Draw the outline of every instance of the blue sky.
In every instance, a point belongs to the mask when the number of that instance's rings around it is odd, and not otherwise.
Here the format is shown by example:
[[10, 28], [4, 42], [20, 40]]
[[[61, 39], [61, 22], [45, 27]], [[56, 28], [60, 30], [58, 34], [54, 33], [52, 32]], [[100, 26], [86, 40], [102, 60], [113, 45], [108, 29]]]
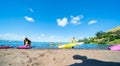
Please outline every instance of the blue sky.
[[101, 31], [106, 31], [110, 30], [110, 29], [120, 25], [120, 1], [118, 0], [4, 0], [0, 2], [0, 39], [13, 40], [22, 40], [25, 38], [23, 37], [27, 37], [32, 41], [49, 42], [54, 42], [71, 41], [72, 37], [75, 37], [77, 41], [79, 39], [87, 38], [95, 36], [96, 32]]

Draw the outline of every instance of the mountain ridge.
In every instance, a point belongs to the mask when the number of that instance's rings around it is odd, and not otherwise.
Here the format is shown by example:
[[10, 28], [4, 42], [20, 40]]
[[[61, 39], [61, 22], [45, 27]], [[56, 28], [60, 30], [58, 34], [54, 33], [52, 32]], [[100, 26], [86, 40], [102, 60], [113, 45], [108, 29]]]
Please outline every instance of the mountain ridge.
[[118, 26], [113, 28], [108, 31], [109, 32], [115, 32], [119, 30], [120, 30], [120, 25]]

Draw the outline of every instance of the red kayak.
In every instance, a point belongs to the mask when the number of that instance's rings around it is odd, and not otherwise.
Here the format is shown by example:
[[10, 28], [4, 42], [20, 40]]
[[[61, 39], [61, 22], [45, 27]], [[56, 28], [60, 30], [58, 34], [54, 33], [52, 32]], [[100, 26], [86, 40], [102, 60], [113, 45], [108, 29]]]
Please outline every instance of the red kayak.
[[28, 46], [21, 46], [17, 47], [17, 49], [30, 49], [32, 47]]
[[7, 46], [0, 46], [0, 49], [8, 49], [13, 47]]
[[110, 46], [109, 49], [112, 50], [119, 50], [120, 52], [120, 44], [118, 44], [116, 45]]

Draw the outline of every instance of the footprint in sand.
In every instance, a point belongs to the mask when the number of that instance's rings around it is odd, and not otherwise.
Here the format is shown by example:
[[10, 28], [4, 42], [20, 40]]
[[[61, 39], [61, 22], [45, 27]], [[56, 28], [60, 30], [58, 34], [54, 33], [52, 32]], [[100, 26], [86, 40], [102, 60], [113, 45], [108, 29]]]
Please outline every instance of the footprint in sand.
[[39, 63], [33, 63], [32, 66], [39, 66], [41, 64]]
[[34, 57], [33, 59], [36, 60], [38, 59]]
[[10, 63], [9, 66], [12, 66], [12, 63]]
[[41, 57], [45, 56], [45, 53], [41, 54], [38, 55]]
[[26, 62], [31, 63], [32, 63], [32, 59], [30, 57], [28, 61]]
[[27, 55], [29, 54], [25, 52], [21, 52], [21, 54], [26, 55]]

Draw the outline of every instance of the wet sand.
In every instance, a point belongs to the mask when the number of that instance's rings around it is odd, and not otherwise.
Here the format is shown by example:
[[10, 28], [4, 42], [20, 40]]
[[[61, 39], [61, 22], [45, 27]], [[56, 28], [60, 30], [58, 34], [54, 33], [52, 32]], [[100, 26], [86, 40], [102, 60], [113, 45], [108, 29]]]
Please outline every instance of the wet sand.
[[116, 51], [102, 50], [88, 50], [72, 49], [0, 49], [0, 66], [120, 66], [120, 51]]

